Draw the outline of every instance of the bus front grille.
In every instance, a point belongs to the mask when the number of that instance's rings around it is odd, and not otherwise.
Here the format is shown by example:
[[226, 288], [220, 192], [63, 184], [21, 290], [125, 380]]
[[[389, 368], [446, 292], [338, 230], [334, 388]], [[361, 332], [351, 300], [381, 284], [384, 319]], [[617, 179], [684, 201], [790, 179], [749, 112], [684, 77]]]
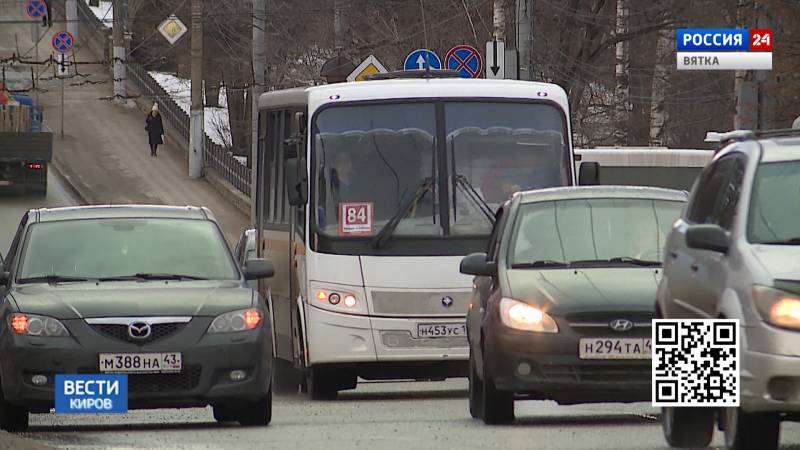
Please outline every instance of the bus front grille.
[[413, 338], [410, 332], [406, 331], [380, 331], [382, 344], [388, 348], [466, 348], [468, 345], [467, 337], [428, 338]]
[[399, 291], [376, 291], [372, 290], [371, 295], [373, 310], [376, 315], [389, 316], [422, 317], [439, 316], [459, 316], [466, 315], [468, 306], [470, 300], [471, 292], [441, 292], [425, 291], [421, 292]]

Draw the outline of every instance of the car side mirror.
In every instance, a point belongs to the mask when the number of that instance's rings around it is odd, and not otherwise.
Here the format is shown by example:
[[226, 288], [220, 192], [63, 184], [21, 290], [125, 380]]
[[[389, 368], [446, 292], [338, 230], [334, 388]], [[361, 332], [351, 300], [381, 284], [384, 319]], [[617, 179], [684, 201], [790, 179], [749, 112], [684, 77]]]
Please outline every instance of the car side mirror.
[[588, 162], [581, 162], [579, 169], [578, 180], [578, 184], [582, 186], [585, 185], [599, 185], [599, 178], [600, 166], [598, 162]]
[[478, 276], [495, 276], [497, 269], [496, 263], [488, 261], [488, 257], [486, 253], [473, 253], [463, 258], [460, 264], [460, 272], [464, 274]]
[[688, 247], [693, 249], [708, 250], [720, 253], [726, 254], [730, 247], [730, 238], [727, 232], [717, 225], [709, 225], [703, 224], [701, 225], [693, 225], [687, 228], [686, 233], [686, 243]]
[[247, 281], [273, 277], [274, 273], [274, 266], [269, 260], [261, 258], [255, 258], [249, 259], [244, 263], [244, 276]]
[[289, 204], [293, 206], [298, 206], [306, 204], [308, 200], [308, 178], [304, 162], [306, 160], [295, 157], [286, 159], [284, 163], [284, 169], [288, 200]]

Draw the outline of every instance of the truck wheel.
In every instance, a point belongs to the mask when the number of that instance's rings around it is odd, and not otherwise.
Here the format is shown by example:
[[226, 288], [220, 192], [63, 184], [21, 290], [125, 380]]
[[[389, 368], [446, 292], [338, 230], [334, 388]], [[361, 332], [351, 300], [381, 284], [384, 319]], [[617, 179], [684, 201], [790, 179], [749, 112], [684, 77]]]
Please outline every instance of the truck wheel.
[[302, 372], [296, 369], [291, 362], [275, 357], [274, 361], [274, 365], [273, 369], [274, 373], [273, 378], [273, 386], [276, 394], [296, 394], [298, 391], [303, 380], [303, 376]]
[[9, 432], [19, 432], [27, 430], [29, 423], [29, 413], [26, 408], [10, 404], [0, 398], [0, 429]]
[[725, 408], [724, 412], [725, 430], [725, 444], [729, 449], [740, 450], [773, 450], [778, 448], [780, 429], [780, 420], [776, 414], [762, 413], [747, 413], [738, 408]]
[[470, 413], [472, 418], [481, 419], [483, 416], [483, 388], [484, 390], [483, 382], [478, 376], [475, 362], [473, 357], [472, 350], [470, 350], [470, 356], [469, 363], [470, 367], [469, 380], [469, 407]]
[[684, 448], [689, 447], [706, 447], [710, 442], [712, 437], [714, 425], [715, 412], [714, 408], [666, 407], [662, 409], [661, 419], [664, 436], [668, 444], [672, 447]]

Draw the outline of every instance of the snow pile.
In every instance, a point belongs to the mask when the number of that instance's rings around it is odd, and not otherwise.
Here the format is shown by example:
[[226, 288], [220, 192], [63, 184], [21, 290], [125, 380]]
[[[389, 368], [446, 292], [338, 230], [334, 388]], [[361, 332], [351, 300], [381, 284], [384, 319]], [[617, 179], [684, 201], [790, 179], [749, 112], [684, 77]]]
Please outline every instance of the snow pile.
[[[109, 28], [113, 28], [113, 7], [112, 9], [113, 1], [100, 1], [98, 6], [89, 6], [89, 7], [97, 18], [103, 23], [105, 27]], [[89, 5], [89, 0], [84, 0], [87, 5]]]
[[[220, 107], [204, 107], [204, 124], [205, 132], [212, 141], [221, 146], [228, 148], [232, 146], [232, 140], [229, 122], [229, 116], [227, 106], [227, 100], [225, 89], [221, 88], [219, 94], [219, 103]], [[175, 101], [183, 111], [189, 114], [191, 109], [191, 80], [180, 78], [172, 74], [150, 71], [149, 74]]]

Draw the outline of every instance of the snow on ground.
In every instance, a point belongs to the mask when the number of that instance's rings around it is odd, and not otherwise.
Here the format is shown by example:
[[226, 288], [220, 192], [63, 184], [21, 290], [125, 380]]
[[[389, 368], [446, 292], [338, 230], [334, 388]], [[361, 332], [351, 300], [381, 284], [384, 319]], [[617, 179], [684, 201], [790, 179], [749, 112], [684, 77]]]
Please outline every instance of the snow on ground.
[[[112, 28], [113, 24], [113, 11], [112, 7], [113, 3], [112, 1], [100, 1], [98, 7], [92, 6], [88, 6], [93, 12], [96, 17], [108, 28]], [[89, 4], [89, 0], [84, 0], [87, 5]]]
[[[204, 114], [205, 132], [212, 141], [224, 147], [230, 147], [232, 143], [227, 106], [227, 98], [223, 87], [219, 94], [219, 101], [220, 107], [205, 107]], [[165, 89], [177, 103], [182, 110], [189, 114], [191, 107], [191, 82], [187, 79], [183, 79], [171, 74], [152, 71], [148, 74], [155, 79], [157, 83]]]

